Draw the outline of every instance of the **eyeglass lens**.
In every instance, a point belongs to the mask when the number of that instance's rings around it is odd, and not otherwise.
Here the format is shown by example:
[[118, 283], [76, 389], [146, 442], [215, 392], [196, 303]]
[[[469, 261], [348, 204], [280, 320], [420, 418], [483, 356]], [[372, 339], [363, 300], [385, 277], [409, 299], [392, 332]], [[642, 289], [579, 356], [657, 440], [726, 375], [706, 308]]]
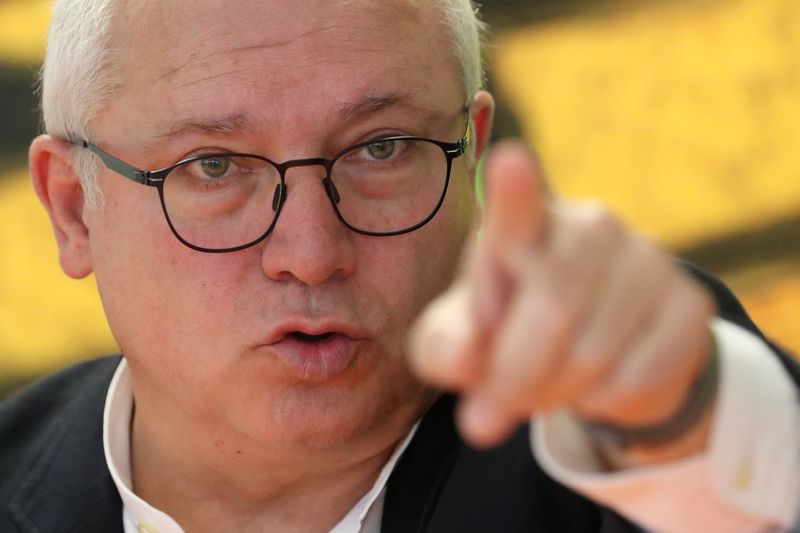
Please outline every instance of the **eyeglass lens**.
[[[216, 250], [240, 247], [259, 239], [273, 224], [280, 211], [279, 204], [283, 192], [280, 172], [270, 161], [254, 156], [211, 156], [189, 162], [172, 170], [164, 180], [162, 192], [167, 217], [178, 235], [190, 244], [203, 249]], [[440, 203], [448, 177], [448, 157], [437, 143], [418, 139], [395, 140], [382, 140], [354, 148], [340, 155], [332, 166], [327, 187], [335, 208], [346, 223], [355, 229], [369, 233], [393, 233], [413, 227], [428, 218]]]

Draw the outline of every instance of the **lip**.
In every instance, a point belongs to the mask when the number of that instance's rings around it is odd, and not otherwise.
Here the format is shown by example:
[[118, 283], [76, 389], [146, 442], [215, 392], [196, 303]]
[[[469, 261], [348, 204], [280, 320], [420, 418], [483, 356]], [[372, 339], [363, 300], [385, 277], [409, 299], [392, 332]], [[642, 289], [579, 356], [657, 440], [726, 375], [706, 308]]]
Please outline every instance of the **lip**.
[[[277, 356], [295, 376], [302, 380], [319, 382], [332, 379], [344, 373], [350, 366], [355, 358], [359, 342], [368, 338], [365, 332], [352, 324], [335, 320], [290, 320], [281, 323], [270, 331], [261, 345]], [[289, 334], [298, 331], [310, 335], [320, 335], [326, 333], [332, 333], [328, 339], [315, 343], [304, 342]]]
[[286, 339], [290, 333], [299, 331], [311, 335], [320, 335], [324, 333], [334, 333], [343, 335], [355, 341], [368, 339], [368, 335], [364, 330], [348, 322], [334, 319], [310, 320], [297, 319], [293, 320], [285, 320], [270, 330], [261, 345], [269, 346], [274, 345]]

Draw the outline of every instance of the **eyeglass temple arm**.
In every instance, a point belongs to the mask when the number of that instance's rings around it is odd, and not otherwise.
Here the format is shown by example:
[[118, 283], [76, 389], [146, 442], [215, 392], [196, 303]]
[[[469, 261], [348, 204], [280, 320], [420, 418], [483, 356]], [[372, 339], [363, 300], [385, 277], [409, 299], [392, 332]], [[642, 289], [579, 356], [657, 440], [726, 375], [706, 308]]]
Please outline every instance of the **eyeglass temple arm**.
[[465, 154], [467, 151], [472, 141], [471, 139], [472, 135], [472, 129], [469, 121], [468, 120], [464, 135], [453, 144], [451, 149], [446, 150], [447, 155], [451, 159]]
[[471, 123], [468, 116], [466, 128], [464, 135], [460, 141], [461, 143], [461, 153], [464, 154], [472, 143], [472, 130]]
[[[122, 176], [140, 184], [152, 186], [164, 180], [162, 176], [158, 176], [153, 172], [135, 167], [123, 161], [104, 151], [94, 144], [83, 139], [72, 141], [74, 145], [87, 149], [99, 156], [104, 163], [106, 167]], [[471, 143], [471, 126], [468, 119], [464, 136], [458, 142], [458, 153], [452, 155], [461, 155], [465, 153]]]
[[95, 145], [85, 140], [75, 140], [72, 144], [88, 149], [100, 157], [106, 166], [111, 170], [135, 182], [146, 185], [153, 185], [151, 178], [151, 172], [146, 170], [140, 169], [125, 162], [104, 151]]

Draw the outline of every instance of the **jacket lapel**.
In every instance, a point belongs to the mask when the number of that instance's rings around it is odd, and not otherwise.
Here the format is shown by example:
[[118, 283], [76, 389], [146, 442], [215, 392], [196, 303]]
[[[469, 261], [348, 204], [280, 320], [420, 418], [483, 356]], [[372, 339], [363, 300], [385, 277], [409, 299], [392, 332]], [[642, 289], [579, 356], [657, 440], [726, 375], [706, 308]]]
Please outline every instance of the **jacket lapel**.
[[456, 432], [453, 423], [453, 409], [455, 400], [452, 396], [446, 395], [440, 398], [429, 410], [423, 418], [417, 432], [389, 478], [382, 519], [381, 533], [406, 533], [421, 532], [425, 530], [435, 509], [441, 493], [463, 444]]
[[482, 451], [469, 448], [459, 437], [453, 423], [454, 397], [444, 395], [424, 417], [417, 433], [389, 479], [382, 518], [382, 533], [482, 533], [486, 531], [525, 532], [580, 531], [606, 533], [628, 533], [640, 530], [608, 509], [603, 508], [559, 484], [549, 477], [535, 461], [530, 446], [530, 426], [524, 425], [503, 445], [494, 449]]

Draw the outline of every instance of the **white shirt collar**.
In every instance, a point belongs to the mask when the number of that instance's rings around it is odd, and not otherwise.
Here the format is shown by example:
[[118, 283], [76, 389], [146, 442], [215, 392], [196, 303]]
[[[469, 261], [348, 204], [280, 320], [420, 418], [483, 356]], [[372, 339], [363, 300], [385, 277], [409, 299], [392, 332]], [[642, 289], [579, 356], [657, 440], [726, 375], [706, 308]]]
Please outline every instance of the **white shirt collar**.
[[[120, 494], [123, 505], [123, 521], [125, 533], [145, 532], [150, 533], [183, 533], [183, 529], [168, 515], [145, 502], [133, 492], [130, 462], [130, 432], [133, 409], [133, 388], [126, 361], [123, 357], [112, 380], [106, 397], [103, 427], [103, 439], [106, 461], [113, 480]], [[332, 529], [330, 533], [379, 533], [386, 485], [395, 466], [416, 432], [417, 423], [394, 452], [380, 473], [373, 486], [355, 505], [341, 521]]]

